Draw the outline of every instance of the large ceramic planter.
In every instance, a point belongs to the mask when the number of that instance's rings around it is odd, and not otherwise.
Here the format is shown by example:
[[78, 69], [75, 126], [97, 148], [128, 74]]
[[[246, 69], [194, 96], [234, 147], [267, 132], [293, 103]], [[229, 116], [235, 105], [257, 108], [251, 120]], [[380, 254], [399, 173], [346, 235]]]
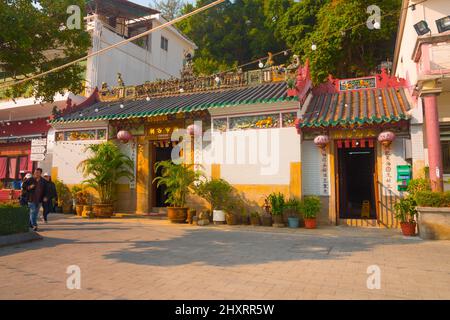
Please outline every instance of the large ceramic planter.
[[213, 213], [213, 220], [214, 224], [224, 224], [226, 221], [226, 215], [224, 211], [220, 210], [214, 210]]
[[285, 227], [284, 220], [283, 221], [283, 216], [281, 215], [273, 215], [272, 221], [273, 225], [273, 227], [279, 227], [277, 228], [284, 227]]
[[77, 205], [75, 206], [76, 210], [76, 215], [78, 216], [82, 216], [84, 205]]
[[316, 229], [317, 227], [317, 223], [316, 218], [305, 218], [304, 221], [306, 230], [307, 229]]
[[432, 240], [450, 240], [450, 208], [442, 208], [422, 207], [418, 207], [418, 216], [417, 214], [419, 236], [423, 239]]
[[227, 214], [226, 217], [226, 221], [227, 225], [236, 225], [238, 224], [238, 220], [237, 216], [236, 216], [232, 214]]
[[169, 220], [173, 223], [185, 223], [187, 219], [188, 212], [188, 208], [174, 207], [169, 207], [167, 208], [168, 216]]
[[272, 216], [270, 215], [263, 215], [261, 219], [262, 221], [262, 225], [265, 226], [272, 226], [273, 222], [272, 224]]
[[288, 220], [288, 224], [289, 228], [299, 228], [299, 224], [300, 220], [298, 217], [289, 217]]
[[95, 204], [97, 205], [93, 205], [92, 210], [95, 217], [104, 218], [109, 218], [113, 216], [113, 205], [111, 204]]
[[252, 226], [260, 226], [260, 218], [257, 216], [252, 216], [251, 218], [250, 216], [250, 221]]
[[402, 232], [404, 236], [415, 236], [416, 232], [416, 223], [414, 222], [402, 222], [400, 223]]

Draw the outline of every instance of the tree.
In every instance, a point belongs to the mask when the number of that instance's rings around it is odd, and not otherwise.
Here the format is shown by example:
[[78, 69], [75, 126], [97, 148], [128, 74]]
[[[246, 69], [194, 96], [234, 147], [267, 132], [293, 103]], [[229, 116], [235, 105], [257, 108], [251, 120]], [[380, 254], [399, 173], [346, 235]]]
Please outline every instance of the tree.
[[[313, 80], [316, 84], [325, 80], [329, 74], [342, 78], [364, 76], [375, 71], [379, 63], [392, 56], [397, 28], [401, 0], [375, 0], [369, 3], [381, 7], [381, 14], [386, 16], [382, 17], [380, 29], [369, 29], [366, 24], [369, 17], [367, 10], [367, 1], [361, 0], [304, 0], [293, 5], [283, 14], [275, 32], [282, 37], [293, 51], [301, 56], [303, 60], [309, 59]], [[316, 50], [311, 50], [314, 43]]]
[[[89, 34], [83, 29], [71, 29], [66, 26], [66, 22], [71, 15], [67, 10], [69, 6], [76, 5], [81, 9], [80, 18], [83, 19], [85, 11], [85, 0], [1, 0], [0, 5], [0, 65], [5, 78], [9, 80], [24, 79], [34, 74], [46, 71], [81, 57], [86, 54], [91, 43]], [[68, 90], [75, 93], [81, 92], [83, 88], [82, 84], [84, 67], [80, 65], [74, 65], [63, 70], [53, 73], [41, 78], [29, 81], [24, 84], [8, 88], [3, 94], [8, 97], [18, 97], [31, 88], [35, 96], [51, 102], [54, 94]]]
[[185, 0], [152, 0], [152, 2], [148, 5], [151, 7], [155, 9], [160, 11], [163, 16], [170, 21], [179, 16], [181, 16], [180, 15], [185, 4]]
[[[280, 38], [275, 37], [274, 30], [276, 19], [270, 15], [270, 11], [265, 10], [265, 0], [237, 0], [233, 1], [228, 0], [222, 4], [181, 22], [177, 26], [200, 47], [195, 54], [194, 67], [198, 74], [210, 74], [228, 69], [266, 55], [270, 52], [282, 51], [285, 47], [284, 41]], [[195, 5], [191, 4], [186, 4], [183, 9], [183, 13], [190, 12], [213, 1], [211, 0], [198, 0]]]

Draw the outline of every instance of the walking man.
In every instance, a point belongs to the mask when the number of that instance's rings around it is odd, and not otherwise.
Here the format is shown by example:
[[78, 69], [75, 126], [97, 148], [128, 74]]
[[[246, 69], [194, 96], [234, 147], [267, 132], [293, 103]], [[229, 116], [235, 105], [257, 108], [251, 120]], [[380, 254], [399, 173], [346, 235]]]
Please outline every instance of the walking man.
[[50, 175], [46, 172], [43, 176], [44, 178], [47, 182], [47, 201], [43, 203], [43, 215], [45, 223], [48, 223], [48, 214], [54, 212], [54, 201], [57, 201], [57, 194], [56, 187], [52, 180]]
[[38, 230], [37, 220], [38, 216], [42, 203], [46, 203], [48, 200], [48, 184], [46, 180], [42, 176], [42, 168], [37, 168], [34, 173], [33, 177], [24, 182], [24, 183], [21, 189], [28, 192], [28, 206], [30, 210], [30, 224], [34, 231]]

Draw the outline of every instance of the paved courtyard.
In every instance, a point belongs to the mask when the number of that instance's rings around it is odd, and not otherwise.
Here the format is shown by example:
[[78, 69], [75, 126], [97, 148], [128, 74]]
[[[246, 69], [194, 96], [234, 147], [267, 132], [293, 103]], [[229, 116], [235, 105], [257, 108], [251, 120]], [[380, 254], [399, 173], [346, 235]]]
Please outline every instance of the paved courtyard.
[[[200, 227], [171, 225], [167, 222], [141, 219], [117, 220], [89, 220], [53, 215], [50, 224], [42, 228], [41, 234], [44, 240], [0, 249], [0, 299], [450, 299], [450, 241], [435, 242], [404, 238], [395, 230], [336, 228], [329, 227], [316, 230], [297, 230], [245, 227]], [[70, 290], [66, 288], [67, 266], [76, 265], [81, 268], [81, 290]], [[367, 289], [367, 267], [377, 265], [381, 271], [381, 289]]]

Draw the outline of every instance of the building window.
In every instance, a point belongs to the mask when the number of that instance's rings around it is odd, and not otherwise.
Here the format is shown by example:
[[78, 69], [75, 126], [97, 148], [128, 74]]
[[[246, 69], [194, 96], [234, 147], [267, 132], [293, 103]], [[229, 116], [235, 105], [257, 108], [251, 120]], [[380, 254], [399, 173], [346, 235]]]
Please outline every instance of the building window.
[[4, 189], [20, 189], [21, 185], [21, 180], [27, 170], [28, 166], [28, 156], [10, 156], [6, 157], [0, 157], [0, 182]]
[[161, 36], [161, 49], [166, 50], [164, 51], [168, 51], [168, 39], [163, 36]]
[[443, 166], [444, 174], [450, 174], [450, 141], [441, 141], [442, 150], [443, 158]]

